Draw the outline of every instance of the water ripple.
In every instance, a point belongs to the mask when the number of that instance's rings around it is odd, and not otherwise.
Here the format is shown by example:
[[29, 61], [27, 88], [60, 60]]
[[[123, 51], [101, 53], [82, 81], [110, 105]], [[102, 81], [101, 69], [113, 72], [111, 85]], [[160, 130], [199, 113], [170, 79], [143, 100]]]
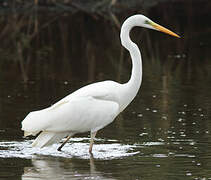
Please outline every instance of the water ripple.
[[[59, 157], [70, 158], [74, 157], [84, 159], [89, 159], [90, 155], [88, 151], [89, 147], [89, 142], [86, 141], [89, 139], [81, 138], [72, 138], [72, 145], [71, 143], [67, 143], [63, 148], [61, 152], [57, 151], [59, 144], [55, 144], [51, 146], [42, 148], [43, 149], [31, 147], [32, 140], [19, 141], [1, 142], [0, 143], [0, 157], [3, 158], [23, 158], [30, 159], [36, 157], [37, 155], [50, 156]], [[96, 143], [93, 148], [93, 154], [95, 159], [114, 159], [121, 158], [134, 155], [139, 153], [139, 151], [134, 151], [134, 149], [138, 146], [134, 145], [121, 144], [114, 140], [106, 140], [107, 144], [103, 141], [106, 141], [101, 139], [96, 139]]]

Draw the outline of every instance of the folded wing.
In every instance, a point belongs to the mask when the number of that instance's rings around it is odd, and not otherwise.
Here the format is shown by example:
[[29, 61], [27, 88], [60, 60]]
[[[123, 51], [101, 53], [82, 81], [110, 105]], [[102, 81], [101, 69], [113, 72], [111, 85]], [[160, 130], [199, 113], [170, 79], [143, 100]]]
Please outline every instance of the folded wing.
[[[56, 137], [51, 134], [54, 133], [61, 133], [65, 135], [78, 133], [83, 132], [90, 131], [94, 132], [104, 127], [108, 124], [112, 122], [119, 112], [119, 106], [117, 102], [102, 99], [99, 97], [85, 96], [87, 97], [77, 97], [73, 98], [68, 101], [66, 100], [62, 100], [50, 107], [42, 110], [29, 113], [22, 123], [22, 129], [25, 133], [23, 134], [30, 135], [34, 135], [41, 131], [45, 132], [45, 133], [41, 134], [41, 135], [45, 134], [45, 135], [50, 143], [52, 137], [58, 141], [58, 138], [54, 138]], [[46, 132], [47, 132], [52, 133], [47, 137]], [[63, 135], [60, 137], [63, 138]], [[41, 138], [43, 142], [43, 138]]]

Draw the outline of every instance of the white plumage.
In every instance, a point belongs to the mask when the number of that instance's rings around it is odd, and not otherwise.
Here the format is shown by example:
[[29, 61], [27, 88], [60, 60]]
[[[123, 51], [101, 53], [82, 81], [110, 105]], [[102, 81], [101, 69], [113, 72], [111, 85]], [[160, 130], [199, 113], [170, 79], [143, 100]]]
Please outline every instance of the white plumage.
[[[179, 36], [155, 23], [143, 15], [134, 15], [127, 19], [122, 26], [120, 36], [122, 44], [130, 53], [132, 60], [132, 64], [133, 66], [130, 80], [124, 84], [120, 84], [113, 81], [105, 81], [92, 84], [83, 87], [64, 98], [50, 107], [45, 109], [29, 113], [22, 122], [22, 128], [25, 136], [31, 135], [35, 135], [41, 132], [31, 146], [41, 147], [48, 146], [59, 141], [66, 136], [70, 137], [77, 133], [91, 131], [90, 153], [92, 151], [93, 141], [97, 131], [101, 129], [113, 121], [118, 114], [125, 109], [130, 102], [134, 99], [140, 87], [142, 78], [142, 65], [140, 52], [137, 46], [131, 40], [129, 36], [130, 30], [135, 26], [140, 26], [164, 32], [174, 36]], [[60, 150], [67, 141], [66, 141], [57, 149]]]

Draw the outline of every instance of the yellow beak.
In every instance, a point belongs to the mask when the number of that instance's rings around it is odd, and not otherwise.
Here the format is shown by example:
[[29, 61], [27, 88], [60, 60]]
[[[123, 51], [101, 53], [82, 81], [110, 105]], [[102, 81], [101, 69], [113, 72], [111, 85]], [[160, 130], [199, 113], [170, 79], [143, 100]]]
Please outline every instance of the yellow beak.
[[180, 36], [173, 32], [164, 27], [153, 22], [154, 23], [151, 23], [152, 26], [159, 31], [163, 32], [164, 33], [168, 34], [172, 36], [174, 36], [178, 38], [180, 38]]

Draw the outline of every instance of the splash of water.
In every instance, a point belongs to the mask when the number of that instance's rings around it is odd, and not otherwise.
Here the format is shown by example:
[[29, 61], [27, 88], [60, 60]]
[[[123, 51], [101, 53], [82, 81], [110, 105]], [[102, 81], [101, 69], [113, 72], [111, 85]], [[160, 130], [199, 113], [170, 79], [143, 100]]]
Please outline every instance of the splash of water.
[[[70, 158], [74, 157], [84, 159], [89, 159], [90, 155], [88, 151], [89, 147], [89, 142], [87, 142], [88, 138], [72, 138], [71, 143], [67, 143], [63, 148], [61, 152], [56, 150], [59, 146], [59, 144], [55, 144], [51, 146], [42, 148], [31, 148], [32, 140], [18, 141], [0, 142], [0, 157], [5, 158], [24, 158], [29, 159], [34, 158], [39, 155], [46, 156], [59, 157]], [[135, 151], [136, 146], [138, 145], [130, 145], [118, 143], [116, 140], [105, 140], [108, 142], [104, 142], [106, 141], [102, 139], [96, 139], [96, 143], [93, 148], [93, 154], [95, 159], [112, 159], [121, 158], [134, 155], [139, 153], [139, 151]]]

